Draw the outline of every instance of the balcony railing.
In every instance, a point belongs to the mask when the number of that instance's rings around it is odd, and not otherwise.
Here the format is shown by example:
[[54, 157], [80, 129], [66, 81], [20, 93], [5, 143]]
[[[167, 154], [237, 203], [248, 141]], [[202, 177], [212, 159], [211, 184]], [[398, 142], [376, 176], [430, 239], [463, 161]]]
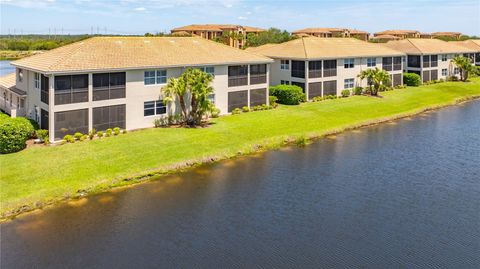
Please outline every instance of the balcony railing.
[[325, 77], [329, 77], [336, 76], [337, 74], [337, 70], [336, 68], [333, 68], [329, 69], [324, 69], [323, 72], [323, 76]]
[[244, 75], [240, 76], [229, 76], [228, 81], [228, 87], [232, 87], [239, 86], [247, 85], [248, 83], [248, 77], [247, 75]]
[[93, 88], [93, 101], [96, 101], [114, 99], [125, 98], [126, 94], [125, 87], [123, 84], [122, 86], [118, 86], [102, 87]]
[[430, 67], [430, 62], [423, 62], [423, 68]]
[[258, 74], [256, 75], [250, 75], [250, 84], [259, 84], [266, 83], [267, 78], [266, 74]]
[[322, 77], [322, 70], [320, 69], [318, 70], [309, 70], [309, 78], [318, 78]]

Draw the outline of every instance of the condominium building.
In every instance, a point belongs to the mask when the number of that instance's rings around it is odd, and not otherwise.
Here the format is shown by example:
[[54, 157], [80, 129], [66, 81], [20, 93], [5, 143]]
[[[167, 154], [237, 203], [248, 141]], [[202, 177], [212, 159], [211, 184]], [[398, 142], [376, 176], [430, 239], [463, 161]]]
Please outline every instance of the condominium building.
[[405, 66], [405, 72], [415, 73], [421, 76], [423, 82], [441, 79], [446, 79], [451, 76], [458, 76], [459, 71], [452, 62], [453, 58], [458, 55], [463, 55], [471, 58], [475, 57], [475, 50], [459, 45], [454, 42], [448, 42], [437, 39], [420, 39], [414, 38], [388, 42], [383, 45], [389, 48], [397, 50], [407, 54], [407, 62]]
[[472, 38], [472, 40], [458, 41], [451, 41], [450, 43], [456, 44], [470, 49], [474, 51], [475, 52], [472, 59], [472, 64], [473, 62], [476, 66], [480, 66], [480, 40], [478, 39], [473, 40]]
[[342, 90], [351, 89], [357, 86], [367, 86], [367, 81], [358, 79], [358, 75], [364, 70], [377, 67], [390, 73], [394, 87], [403, 83], [402, 71], [402, 59], [406, 54], [386, 47], [379, 44], [370, 43], [352, 38], [332, 38], [302, 37], [291, 41], [279, 44], [270, 44], [246, 50], [275, 59], [270, 71], [270, 85], [289, 84], [300, 86], [304, 91], [309, 100], [317, 96], [340, 95]]
[[22, 113], [17, 111], [16, 115], [23, 116], [36, 120], [43, 129], [48, 129], [51, 141], [61, 139], [65, 135], [77, 132], [86, 133], [93, 128], [100, 130], [116, 127], [130, 130], [154, 126], [155, 119], [178, 113], [178, 104], [164, 104], [162, 89], [170, 78], [180, 76], [186, 68], [198, 68], [215, 76], [212, 85], [214, 92], [209, 98], [224, 115], [235, 108], [264, 104], [268, 104], [268, 78], [271, 59], [197, 37], [94, 37], [33, 56], [12, 62], [16, 69], [15, 78], [9, 77], [8, 102], [18, 96]]
[[15, 72], [2, 77], [0, 77], [0, 109], [11, 115], [12, 117], [16, 117], [17, 115], [21, 116], [25, 115], [25, 102], [26, 92], [17, 88], [16, 85], [16, 79]]
[[375, 33], [374, 34], [375, 37], [387, 35], [398, 37], [399, 39], [412, 38], [419, 38], [421, 37], [421, 33], [419, 31], [415, 30], [387, 30], [383, 31]]
[[435, 32], [431, 34], [433, 38], [434, 37], [449, 37], [457, 40], [461, 38], [462, 34], [463, 33], [457, 32]]
[[192, 24], [194, 25], [189, 25], [172, 29], [171, 32], [173, 34], [189, 34], [201, 37], [210, 40], [214, 40], [225, 39], [226, 44], [236, 48], [242, 48], [246, 45], [247, 35], [252, 33], [255, 34], [265, 31], [264, 29], [254, 27], [237, 25], [223, 24]]
[[369, 32], [354, 29], [338, 28], [304, 28], [306, 29], [301, 29], [293, 32], [294, 35], [299, 36], [311, 36], [328, 38], [333, 37], [351, 37], [366, 41], [369, 37]]

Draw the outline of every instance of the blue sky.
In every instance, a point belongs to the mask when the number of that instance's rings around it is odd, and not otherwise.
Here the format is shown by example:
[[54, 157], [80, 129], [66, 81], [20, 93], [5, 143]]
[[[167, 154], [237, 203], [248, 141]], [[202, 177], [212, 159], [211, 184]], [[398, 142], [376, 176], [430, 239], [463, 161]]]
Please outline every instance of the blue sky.
[[423, 32], [446, 31], [458, 31], [468, 34], [480, 35], [480, 0], [399, 0], [395, 1], [379, 0], [364, 0], [360, 1], [346, 0], [289, 1], [251, 0], [104, 0], [0, 0], [0, 34], [13, 33], [14, 29], [18, 33], [44, 33], [52, 32], [77, 34], [95, 32], [114, 34], [142, 34], [146, 32], [162, 32], [178, 26], [196, 23], [221, 23], [238, 24], [268, 28], [273, 27], [290, 30], [308, 27], [342, 27], [359, 29], [374, 32], [387, 29], [416, 29]]

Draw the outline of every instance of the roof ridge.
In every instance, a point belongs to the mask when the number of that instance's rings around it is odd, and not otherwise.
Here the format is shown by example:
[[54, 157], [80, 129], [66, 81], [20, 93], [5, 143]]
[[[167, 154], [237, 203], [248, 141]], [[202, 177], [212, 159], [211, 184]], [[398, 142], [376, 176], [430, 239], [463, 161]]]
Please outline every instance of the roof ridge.
[[407, 39], [408, 42], [422, 54], [423, 54], [422, 50], [411, 41], [411, 39]]
[[[90, 42], [96, 38], [98, 39], [98, 37], [92, 37], [90, 38], [86, 38], [88, 39], [78, 41], [63, 47], [64, 48], [70, 45], [73, 46], [73, 45], [77, 45], [77, 47], [72, 50], [74, 51], [72, 51], [64, 56], [65, 57], [59, 57], [59, 59], [58, 60], [53, 62], [52, 64], [48, 66], [49, 71], [53, 65], [54, 66], [60, 62], [65, 61], [66, 58], [70, 57], [80, 49], [86, 41], [88, 41]], [[58, 48], [63, 48], [61, 47], [60, 47]]]
[[304, 37], [300, 37], [302, 38], [303, 49], [304, 48], [305, 59], [308, 59], [308, 55], [306, 45], [304, 39]]

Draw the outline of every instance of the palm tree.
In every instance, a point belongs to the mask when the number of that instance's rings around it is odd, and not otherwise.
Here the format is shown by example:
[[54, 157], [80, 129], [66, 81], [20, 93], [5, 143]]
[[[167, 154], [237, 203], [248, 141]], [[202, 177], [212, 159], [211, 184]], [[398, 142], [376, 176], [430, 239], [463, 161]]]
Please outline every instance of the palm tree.
[[461, 56], [455, 56], [452, 61], [460, 70], [460, 80], [465, 82], [468, 78], [469, 74], [469, 72], [473, 71], [473, 67], [471, 59], [467, 57]]
[[367, 69], [362, 71], [358, 76], [361, 80], [366, 79], [367, 79], [371, 95], [376, 96], [378, 95], [378, 91], [381, 89], [386, 87], [390, 82], [390, 77], [389, 73], [384, 70], [381, 70], [377, 68], [373, 69]]
[[168, 103], [174, 103], [177, 99], [181, 108], [183, 120], [186, 124], [192, 126], [200, 124], [203, 117], [214, 108], [210, 100], [208, 100], [208, 96], [213, 93], [213, 89], [210, 85], [213, 80], [213, 76], [198, 69], [188, 68], [179, 78], [170, 78], [166, 86], [162, 88], [163, 93], [165, 97], [164, 100]]

